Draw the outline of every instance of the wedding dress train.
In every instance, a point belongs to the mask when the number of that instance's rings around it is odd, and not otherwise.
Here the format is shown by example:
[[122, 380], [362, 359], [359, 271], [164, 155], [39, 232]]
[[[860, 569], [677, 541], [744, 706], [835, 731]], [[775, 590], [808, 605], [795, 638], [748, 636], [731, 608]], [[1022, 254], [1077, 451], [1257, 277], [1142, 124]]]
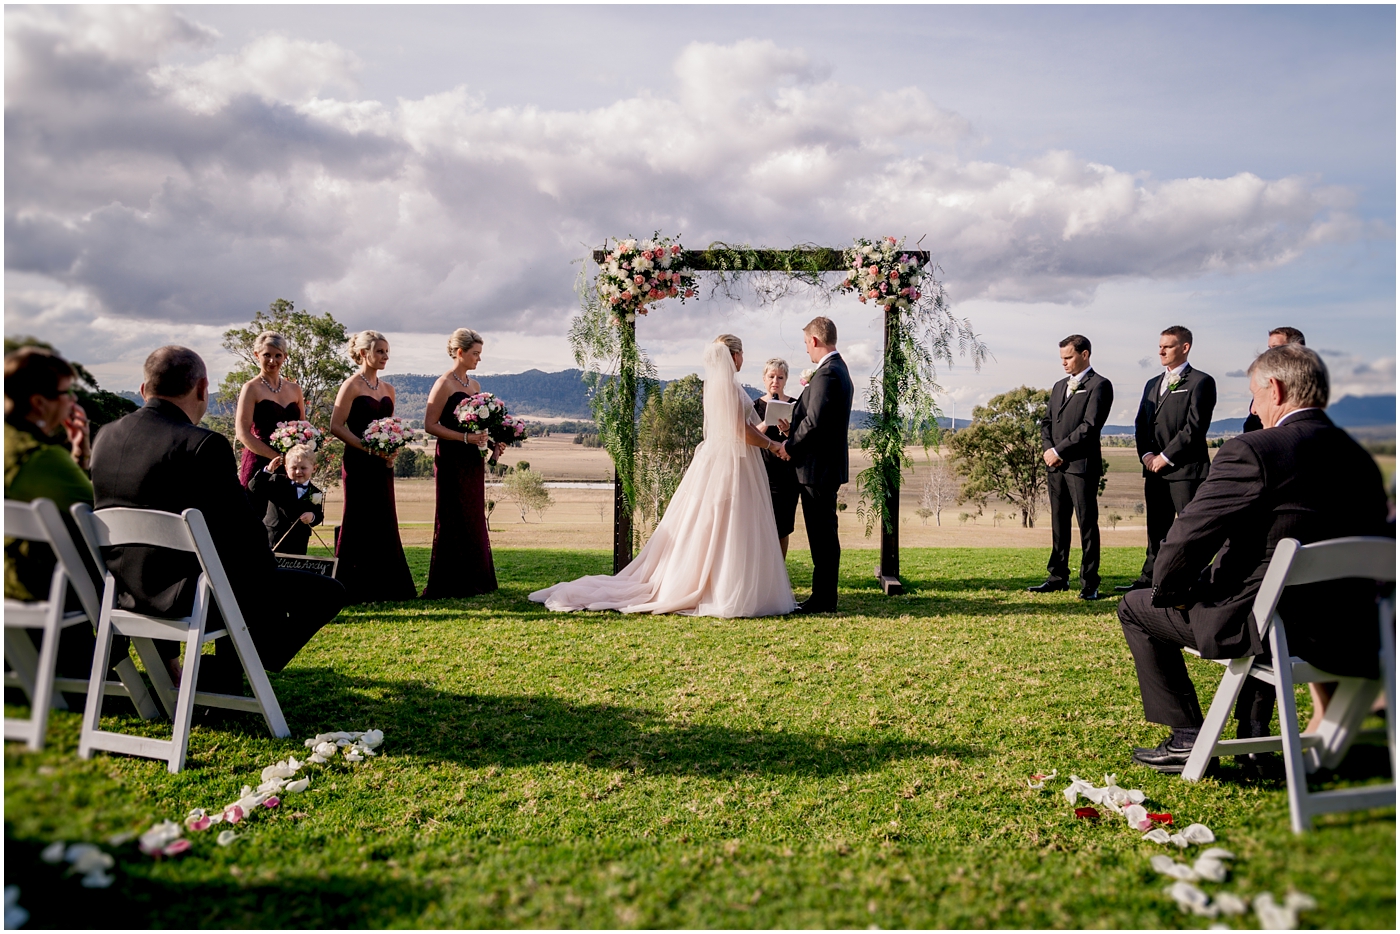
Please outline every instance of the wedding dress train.
[[704, 436], [658, 527], [636, 558], [618, 574], [589, 576], [534, 592], [529, 598], [557, 611], [614, 609], [629, 613], [675, 613], [728, 618], [787, 614], [796, 606], [778, 539], [767, 475], [759, 448], [745, 443], [745, 426], [760, 420], [739, 381], [727, 346], [714, 342], [705, 350]]

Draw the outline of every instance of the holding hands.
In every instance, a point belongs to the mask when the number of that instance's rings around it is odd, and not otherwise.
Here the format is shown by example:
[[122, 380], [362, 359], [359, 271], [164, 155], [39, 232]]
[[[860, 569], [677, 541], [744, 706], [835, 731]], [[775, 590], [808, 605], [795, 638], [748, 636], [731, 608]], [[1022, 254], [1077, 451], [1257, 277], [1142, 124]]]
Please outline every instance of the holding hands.
[[1158, 473], [1171, 463], [1166, 458], [1159, 454], [1153, 454], [1149, 453], [1142, 457], [1145, 468], [1154, 473]]

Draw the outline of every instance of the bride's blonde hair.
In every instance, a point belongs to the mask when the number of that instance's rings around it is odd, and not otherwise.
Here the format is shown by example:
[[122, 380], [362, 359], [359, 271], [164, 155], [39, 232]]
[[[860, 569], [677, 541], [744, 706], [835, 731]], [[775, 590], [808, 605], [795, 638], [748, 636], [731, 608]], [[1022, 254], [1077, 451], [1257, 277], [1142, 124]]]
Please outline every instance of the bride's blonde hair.
[[725, 344], [731, 354], [741, 354], [743, 350], [742, 340], [737, 336], [730, 334], [721, 334], [713, 342]]

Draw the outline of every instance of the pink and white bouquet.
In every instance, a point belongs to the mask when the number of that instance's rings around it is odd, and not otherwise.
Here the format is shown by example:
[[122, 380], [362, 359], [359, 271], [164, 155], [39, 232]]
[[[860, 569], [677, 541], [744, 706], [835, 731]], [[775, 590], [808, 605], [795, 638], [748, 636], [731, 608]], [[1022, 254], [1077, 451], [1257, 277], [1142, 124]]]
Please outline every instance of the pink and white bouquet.
[[651, 303], [667, 298], [679, 298], [683, 301], [697, 296], [693, 270], [680, 267], [681, 245], [657, 233], [652, 239], [640, 242], [635, 239], [616, 240], [601, 265], [596, 282], [599, 298], [613, 310], [615, 323], [635, 321], [636, 314], [646, 315]]
[[395, 415], [375, 420], [368, 424], [361, 439], [366, 449], [372, 453], [391, 454], [408, 445], [413, 439], [414, 433], [407, 428], [403, 420]]
[[927, 261], [915, 254], [903, 251], [904, 241], [889, 236], [876, 241], [858, 238], [852, 248], [845, 251], [844, 258], [849, 270], [845, 279], [836, 291], [855, 292], [862, 303], [873, 302], [883, 307], [908, 308], [921, 298], [920, 284], [926, 272]]
[[492, 441], [505, 443], [509, 445], [524, 440], [528, 437], [528, 431], [524, 419], [507, 414], [503, 414], [500, 425], [492, 427], [490, 431]]
[[[459, 403], [453, 414], [463, 431], [470, 434], [484, 432], [494, 439], [494, 429], [498, 429], [506, 415], [506, 406], [493, 393], [481, 392], [468, 396]], [[489, 445], [485, 441], [478, 445], [483, 459], [489, 455]]]
[[323, 433], [308, 421], [302, 420], [280, 421], [267, 440], [268, 445], [285, 455], [292, 447], [300, 445], [308, 448], [313, 452], [317, 449]]

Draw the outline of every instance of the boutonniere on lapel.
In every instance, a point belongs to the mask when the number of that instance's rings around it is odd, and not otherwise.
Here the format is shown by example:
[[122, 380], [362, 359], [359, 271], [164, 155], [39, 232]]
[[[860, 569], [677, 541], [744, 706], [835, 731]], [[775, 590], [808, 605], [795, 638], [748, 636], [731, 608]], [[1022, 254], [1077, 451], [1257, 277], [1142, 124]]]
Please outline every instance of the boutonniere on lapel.
[[799, 377], [800, 384], [804, 387], [808, 385], [815, 374], [817, 368], [807, 368], [802, 371]]
[[311, 502], [316, 505], [322, 505], [324, 498], [324, 494], [320, 491], [316, 491], [311, 493], [309, 497]]
[[1171, 375], [1168, 379], [1166, 388], [1168, 392], [1174, 390], [1182, 382], [1182, 376], [1179, 372]]
[[1082, 373], [1077, 376], [1070, 377], [1067, 383], [1067, 387], [1066, 398], [1067, 398], [1081, 391], [1081, 384], [1086, 375]]

